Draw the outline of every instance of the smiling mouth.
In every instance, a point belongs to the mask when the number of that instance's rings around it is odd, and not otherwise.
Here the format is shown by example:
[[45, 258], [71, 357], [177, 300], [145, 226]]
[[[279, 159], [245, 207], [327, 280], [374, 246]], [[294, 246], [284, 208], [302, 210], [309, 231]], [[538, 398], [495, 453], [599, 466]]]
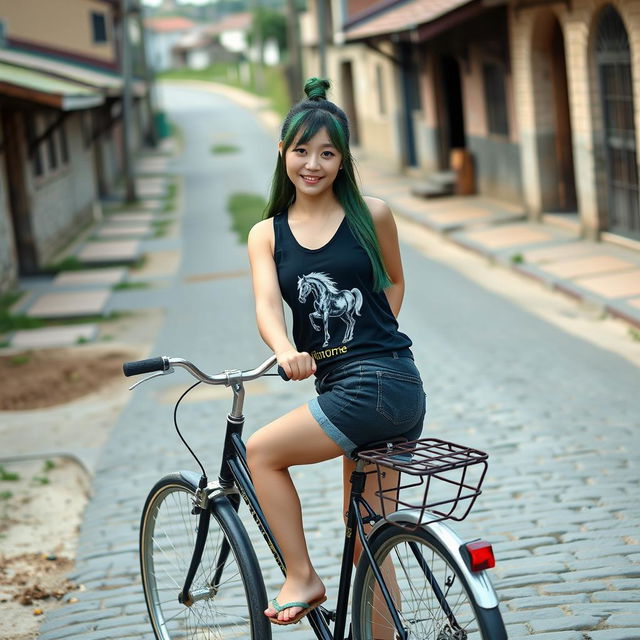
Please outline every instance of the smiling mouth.
[[315, 184], [321, 179], [320, 177], [306, 176], [302, 175], [304, 176], [301, 176], [304, 181], [310, 184]]

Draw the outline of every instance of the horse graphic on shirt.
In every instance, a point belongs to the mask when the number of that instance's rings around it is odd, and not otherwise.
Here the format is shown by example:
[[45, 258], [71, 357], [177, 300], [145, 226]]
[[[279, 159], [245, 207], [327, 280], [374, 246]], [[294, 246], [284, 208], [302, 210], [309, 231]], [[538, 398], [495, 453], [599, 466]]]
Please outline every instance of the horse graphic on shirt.
[[298, 299], [300, 303], [305, 303], [310, 294], [314, 294], [314, 311], [309, 314], [309, 319], [314, 330], [319, 331], [323, 328], [313, 320], [322, 320], [324, 331], [324, 340], [323, 347], [328, 346], [330, 338], [328, 327], [330, 317], [339, 317], [347, 326], [342, 343], [346, 343], [353, 339], [354, 328], [356, 323], [355, 315], [359, 316], [363, 301], [362, 293], [356, 288], [349, 290], [339, 290], [331, 277], [325, 273], [319, 272], [313, 272], [298, 278], [297, 288], [298, 292]]

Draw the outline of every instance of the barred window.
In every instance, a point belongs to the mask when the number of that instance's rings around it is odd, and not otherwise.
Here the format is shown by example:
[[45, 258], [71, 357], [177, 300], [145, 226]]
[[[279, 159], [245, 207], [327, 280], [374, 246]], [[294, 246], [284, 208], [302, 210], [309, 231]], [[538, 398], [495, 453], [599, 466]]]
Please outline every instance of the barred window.
[[483, 75], [488, 131], [494, 134], [509, 135], [509, 126], [507, 113], [507, 109], [505, 85], [505, 72], [503, 66], [495, 63], [483, 63]]

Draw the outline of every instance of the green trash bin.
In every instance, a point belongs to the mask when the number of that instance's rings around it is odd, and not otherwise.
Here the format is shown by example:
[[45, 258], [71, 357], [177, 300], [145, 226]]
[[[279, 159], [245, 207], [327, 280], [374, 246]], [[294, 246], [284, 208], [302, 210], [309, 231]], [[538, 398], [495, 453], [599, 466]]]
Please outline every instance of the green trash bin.
[[166, 114], [162, 111], [158, 111], [154, 113], [154, 125], [157, 137], [163, 139], [169, 137], [170, 131], [169, 125], [167, 121]]

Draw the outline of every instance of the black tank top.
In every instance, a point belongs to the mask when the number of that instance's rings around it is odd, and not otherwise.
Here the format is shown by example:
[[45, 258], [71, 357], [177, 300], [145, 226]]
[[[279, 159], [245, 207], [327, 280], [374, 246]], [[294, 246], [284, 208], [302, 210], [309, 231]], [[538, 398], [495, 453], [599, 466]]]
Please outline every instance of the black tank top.
[[384, 292], [373, 292], [373, 270], [369, 257], [353, 235], [345, 218], [330, 241], [319, 249], [308, 249], [298, 244], [288, 224], [288, 211], [274, 216], [275, 251], [274, 256], [282, 296], [292, 310], [293, 320], [293, 337], [297, 350], [309, 352], [317, 363], [316, 376], [321, 377], [332, 368], [349, 360], [390, 354], [394, 352], [410, 356], [411, 340], [398, 330], [398, 324]]

